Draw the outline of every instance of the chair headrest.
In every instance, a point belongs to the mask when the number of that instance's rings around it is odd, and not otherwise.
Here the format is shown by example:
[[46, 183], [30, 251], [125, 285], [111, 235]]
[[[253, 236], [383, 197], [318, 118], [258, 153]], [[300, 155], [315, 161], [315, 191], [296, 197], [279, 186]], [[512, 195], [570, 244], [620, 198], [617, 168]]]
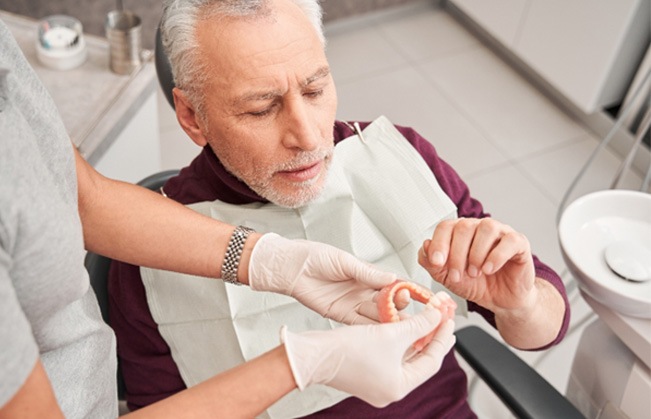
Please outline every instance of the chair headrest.
[[164, 93], [167, 100], [174, 109], [174, 103], [172, 91], [175, 86], [173, 79], [170, 62], [164, 51], [161, 38], [160, 27], [157, 27], [155, 41], [155, 65], [159, 83]]

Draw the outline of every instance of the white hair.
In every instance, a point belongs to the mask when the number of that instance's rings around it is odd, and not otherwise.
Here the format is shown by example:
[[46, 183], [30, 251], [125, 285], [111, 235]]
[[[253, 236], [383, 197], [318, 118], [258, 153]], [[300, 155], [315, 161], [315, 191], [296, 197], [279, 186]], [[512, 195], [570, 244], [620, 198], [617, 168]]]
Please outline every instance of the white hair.
[[[164, 50], [170, 62], [175, 85], [184, 91], [188, 99], [195, 109], [201, 116], [204, 100], [204, 95], [202, 87], [207, 77], [206, 64], [199, 59], [200, 51], [196, 36], [196, 26], [198, 20], [212, 17], [218, 15], [229, 17], [253, 17], [264, 16], [268, 14], [270, 0], [166, 0], [164, 3], [160, 29], [161, 39]], [[314, 27], [321, 42], [325, 47], [325, 39], [322, 22], [322, 10], [318, 0], [290, 0], [298, 6]]]

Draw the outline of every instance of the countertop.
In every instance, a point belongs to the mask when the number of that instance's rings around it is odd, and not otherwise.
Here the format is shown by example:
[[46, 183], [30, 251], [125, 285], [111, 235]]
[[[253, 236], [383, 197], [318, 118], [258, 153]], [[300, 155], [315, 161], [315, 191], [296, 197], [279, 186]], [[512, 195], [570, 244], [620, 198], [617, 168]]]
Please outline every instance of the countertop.
[[38, 59], [36, 49], [38, 20], [6, 12], [0, 10], [0, 17], [12, 33], [27, 59], [51, 95], [60, 113], [71, 139], [82, 155], [93, 165], [112, 144], [137, 110], [156, 88], [156, 75], [152, 50], [143, 50], [143, 64], [130, 75], [119, 75], [110, 71], [108, 42], [105, 38], [84, 34], [89, 58], [80, 66], [69, 70], [55, 70], [43, 66]]

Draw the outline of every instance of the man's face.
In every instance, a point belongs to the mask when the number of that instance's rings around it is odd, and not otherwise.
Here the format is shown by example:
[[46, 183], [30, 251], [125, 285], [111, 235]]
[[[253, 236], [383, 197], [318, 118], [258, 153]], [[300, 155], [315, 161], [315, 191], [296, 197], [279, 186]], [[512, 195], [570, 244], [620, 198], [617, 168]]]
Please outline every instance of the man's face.
[[269, 17], [247, 19], [222, 18], [199, 21], [197, 33], [202, 55], [209, 68], [209, 80], [206, 84], [205, 114], [196, 119], [201, 131], [219, 159], [229, 171], [249, 185], [251, 189], [272, 202], [287, 207], [298, 207], [316, 198], [324, 185], [333, 149], [333, 127], [336, 110], [336, 92], [322, 45], [313, 27], [298, 8], [286, 0], [277, 0], [272, 3], [275, 12]]

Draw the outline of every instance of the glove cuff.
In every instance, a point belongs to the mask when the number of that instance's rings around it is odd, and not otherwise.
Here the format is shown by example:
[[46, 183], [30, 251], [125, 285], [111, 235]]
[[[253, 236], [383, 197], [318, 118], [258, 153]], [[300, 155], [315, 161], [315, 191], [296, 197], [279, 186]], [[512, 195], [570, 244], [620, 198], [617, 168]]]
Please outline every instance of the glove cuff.
[[299, 390], [303, 390], [307, 387], [309, 383], [306, 383], [304, 379], [299, 372], [296, 364], [295, 355], [297, 351], [289, 335], [294, 336], [294, 334], [288, 331], [287, 325], [283, 325], [280, 330], [280, 340], [285, 346], [287, 356], [293, 376]]
[[345, 354], [340, 348], [338, 338], [334, 335], [332, 330], [328, 331], [309, 331], [298, 333], [292, 333], [284, 326], [280, 329], [281, 340], [284, 344], [291, 369], [298, 387], [300, 391], [312, 384], [329, 384], [340, 368]]

